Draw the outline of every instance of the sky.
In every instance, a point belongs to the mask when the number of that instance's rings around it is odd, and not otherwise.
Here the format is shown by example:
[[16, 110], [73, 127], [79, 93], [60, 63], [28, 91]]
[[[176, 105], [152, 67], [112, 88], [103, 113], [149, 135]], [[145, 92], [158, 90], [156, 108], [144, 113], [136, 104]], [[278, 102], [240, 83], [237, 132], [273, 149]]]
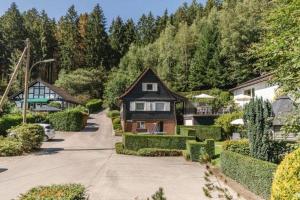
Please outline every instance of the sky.
[[[78, 13], [86, 12], [90, 12], [97, 3], [101, 6], [104, 12], [105, 16], [107, 20], [107, 24], [111, 24], [111, 21], [118, 15], [122, 17], [122, 19], [126, 20], [129, 18], [133, 18], [136, 22], [141, 15], [150, 11], [155, 15], [162, 15], [165, 9], [168, 9], [169, 13], [173, 13], [177, 8], [185, 2], [190, 3], [193, 1], [191, 0], [0, 0], [0, 15], [3, 15], [13, 1], [16, 3], [20, 11], [22, 12], [34, 7], [39, 10], [45, 10], [49, 17], [54, 18], [57, 20], [62, 16], [66, 14], [67, 9], [74, 3], [76, 9]], [[207, 0], [197, 0], [202, 3]]]

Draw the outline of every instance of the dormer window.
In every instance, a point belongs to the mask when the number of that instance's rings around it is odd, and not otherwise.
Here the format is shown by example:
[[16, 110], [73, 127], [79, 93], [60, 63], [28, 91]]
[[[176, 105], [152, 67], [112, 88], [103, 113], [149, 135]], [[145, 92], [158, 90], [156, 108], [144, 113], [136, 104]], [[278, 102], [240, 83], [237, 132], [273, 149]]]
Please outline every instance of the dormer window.
[[157, 83], [142, 83], [142, 91], [154, 91], [154, 92], [158, 90]]

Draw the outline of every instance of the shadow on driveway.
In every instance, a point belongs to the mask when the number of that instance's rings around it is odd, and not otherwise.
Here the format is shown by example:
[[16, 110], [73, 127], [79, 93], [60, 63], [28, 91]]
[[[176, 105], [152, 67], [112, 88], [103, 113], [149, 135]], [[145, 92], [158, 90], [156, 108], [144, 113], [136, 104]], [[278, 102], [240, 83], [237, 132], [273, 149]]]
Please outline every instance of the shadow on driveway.
[[49, 155], [58, 153], [62, 151], [71, 151], [69, 152], [76, 151], [102, 151], [113, 150], [116, 148], [77, 148], [79, 149], [73, 148], [74, 149], [70, 148], [67, 149], [63, 148], [41, 148], [41, 150], [37, 152], [36, 152], [33, 154], [38, 156], [41, 155]]

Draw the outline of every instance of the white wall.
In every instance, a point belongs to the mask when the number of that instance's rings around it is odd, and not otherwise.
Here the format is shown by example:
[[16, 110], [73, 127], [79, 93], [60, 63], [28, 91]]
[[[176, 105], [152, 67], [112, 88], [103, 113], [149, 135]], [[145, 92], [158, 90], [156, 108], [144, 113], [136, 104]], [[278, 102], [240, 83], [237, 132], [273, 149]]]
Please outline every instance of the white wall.
[[[268, 101], [273, 102], [275, 99], [275, 95], [277, 88], [278, 90], [278, 85], [270, 85], [266, 82], [268, 81], [265, 81], [252, 85], [242, 88], [233, 91], [234, 96], [236, 96], [240, 94], [244, 94], [244, 91], [254, 88], [255, 90], [255, 97], [262, 98], [265, 100], [270, 100]], [[234, 101], [241, 106], [249, 102], [246, 101]]]

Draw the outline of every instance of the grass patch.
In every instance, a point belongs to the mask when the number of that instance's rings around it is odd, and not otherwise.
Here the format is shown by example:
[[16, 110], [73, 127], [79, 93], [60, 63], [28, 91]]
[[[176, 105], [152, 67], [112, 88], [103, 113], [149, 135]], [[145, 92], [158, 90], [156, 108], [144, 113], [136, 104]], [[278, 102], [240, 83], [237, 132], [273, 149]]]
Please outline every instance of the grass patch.
[[222, 147], [224, 143], [224, 141], [217, 141], [219, 142], [215, 142], [215, 155], [213, 159], [212, 160], [212, 164], [217, 167], [220, 168], [220, 154], [222, 153], [223, 149]]

